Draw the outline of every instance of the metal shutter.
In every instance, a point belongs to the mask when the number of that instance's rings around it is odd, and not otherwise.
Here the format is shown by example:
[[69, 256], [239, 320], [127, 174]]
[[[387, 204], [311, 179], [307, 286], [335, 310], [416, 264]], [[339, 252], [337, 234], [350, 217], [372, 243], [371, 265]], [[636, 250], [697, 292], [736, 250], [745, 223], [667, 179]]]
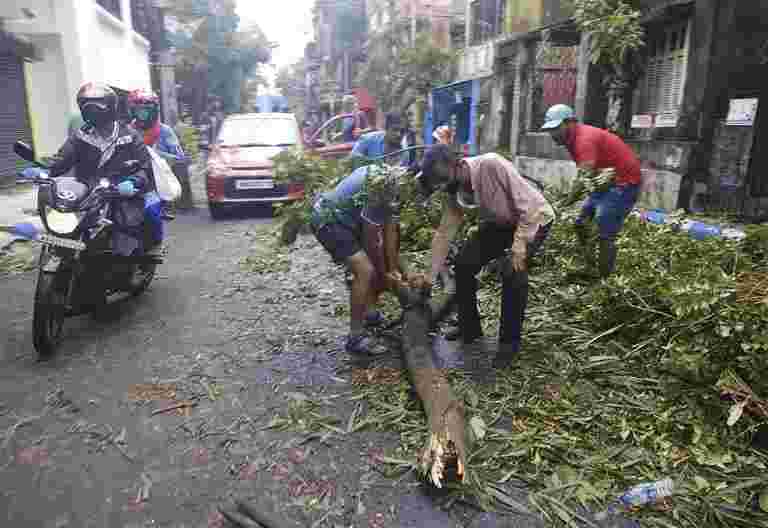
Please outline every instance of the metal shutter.
[[17, 166], [23, 162], [13, 153], [13, 143], [19, 139], [31, 144], [32, 138], [27, 109], [27, 105], [22, 62], [17, 56], [8, 54], [0, 54], [0, 184], [5, 184], [14, 180]]

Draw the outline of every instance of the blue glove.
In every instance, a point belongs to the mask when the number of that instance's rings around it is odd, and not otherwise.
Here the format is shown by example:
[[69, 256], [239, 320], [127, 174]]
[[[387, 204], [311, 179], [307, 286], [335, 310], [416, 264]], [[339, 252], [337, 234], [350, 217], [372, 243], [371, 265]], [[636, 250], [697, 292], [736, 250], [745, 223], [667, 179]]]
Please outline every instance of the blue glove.
[[130, 197], [136, 194], [137, 190], [133, 180], [128, 179], [122, 182], [117, 186], [117, 190], [121, 196]]
[[40, 168], [36, 167], [29, 167], [22, 170], [21, 172], [21, 176], [26, 179], [35, 179], [40, 177], [45, 173]]

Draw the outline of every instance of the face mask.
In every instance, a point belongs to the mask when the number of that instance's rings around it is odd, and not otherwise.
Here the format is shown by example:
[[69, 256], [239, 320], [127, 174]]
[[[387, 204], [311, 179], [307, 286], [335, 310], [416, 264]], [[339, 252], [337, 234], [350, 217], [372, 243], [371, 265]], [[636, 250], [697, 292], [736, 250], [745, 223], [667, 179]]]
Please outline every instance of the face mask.
[[85, 122], [96, 127], [101, 127], [115, 121], [114, 117], [106, 105], [98, 103], [87, 103], [81, 111], [82, 116]]
[[152, 119], [154, 112], [152, 108], [137, 108], [134, 112], [135, 118], [140, 121], [149, 121]]

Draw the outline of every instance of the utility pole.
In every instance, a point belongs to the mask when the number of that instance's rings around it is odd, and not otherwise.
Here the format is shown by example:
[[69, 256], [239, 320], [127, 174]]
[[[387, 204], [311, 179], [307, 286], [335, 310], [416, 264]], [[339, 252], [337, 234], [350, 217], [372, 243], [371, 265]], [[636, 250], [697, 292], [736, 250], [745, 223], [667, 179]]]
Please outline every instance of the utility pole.
[[155, 56], [155, 67], [157, 68], [160, 93], [162, 120], [171, 126], [175, 126], [179, 117], [175, 73], [175, 56], [167, 40], [165, 22], [165, 14], [170, 2], [156, 1], [154, 6], [157, 10], [156, 30], [152, 32], [152, 45]]
[[411, 43], [412, 47], [416, 47], [416, 30], [417, 28], [415, 10], [415, 5], [414, 5], [417, 0], [411, 0], [410, 11], [411, 21]]

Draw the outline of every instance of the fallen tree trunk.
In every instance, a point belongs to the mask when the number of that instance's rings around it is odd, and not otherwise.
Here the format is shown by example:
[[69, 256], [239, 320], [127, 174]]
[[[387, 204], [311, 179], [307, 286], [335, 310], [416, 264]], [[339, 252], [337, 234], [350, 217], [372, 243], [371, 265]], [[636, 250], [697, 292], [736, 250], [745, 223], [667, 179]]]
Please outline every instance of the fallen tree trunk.
[[425, 475], [436, 487], [441, 488], [445, 480], [455, 479], [464, 482], [466, 460], [465, 415], [463, 403], [452, 391], [444, 369], [437, 368], [432, 358], [432, 348], [429, 334], [433, 324], [433, 313], [443, 312], [440, 306], [432, 307], [429, 303], [429, 294], [423, 277], [412, 277], [406, 280], [399, 280], [390, 276], [404, 312], [403, 317], [402, 342], [406, 367], [426, 414], [428, 427], [428, 437], [425, 446], [418, 457], [420, 468]]

